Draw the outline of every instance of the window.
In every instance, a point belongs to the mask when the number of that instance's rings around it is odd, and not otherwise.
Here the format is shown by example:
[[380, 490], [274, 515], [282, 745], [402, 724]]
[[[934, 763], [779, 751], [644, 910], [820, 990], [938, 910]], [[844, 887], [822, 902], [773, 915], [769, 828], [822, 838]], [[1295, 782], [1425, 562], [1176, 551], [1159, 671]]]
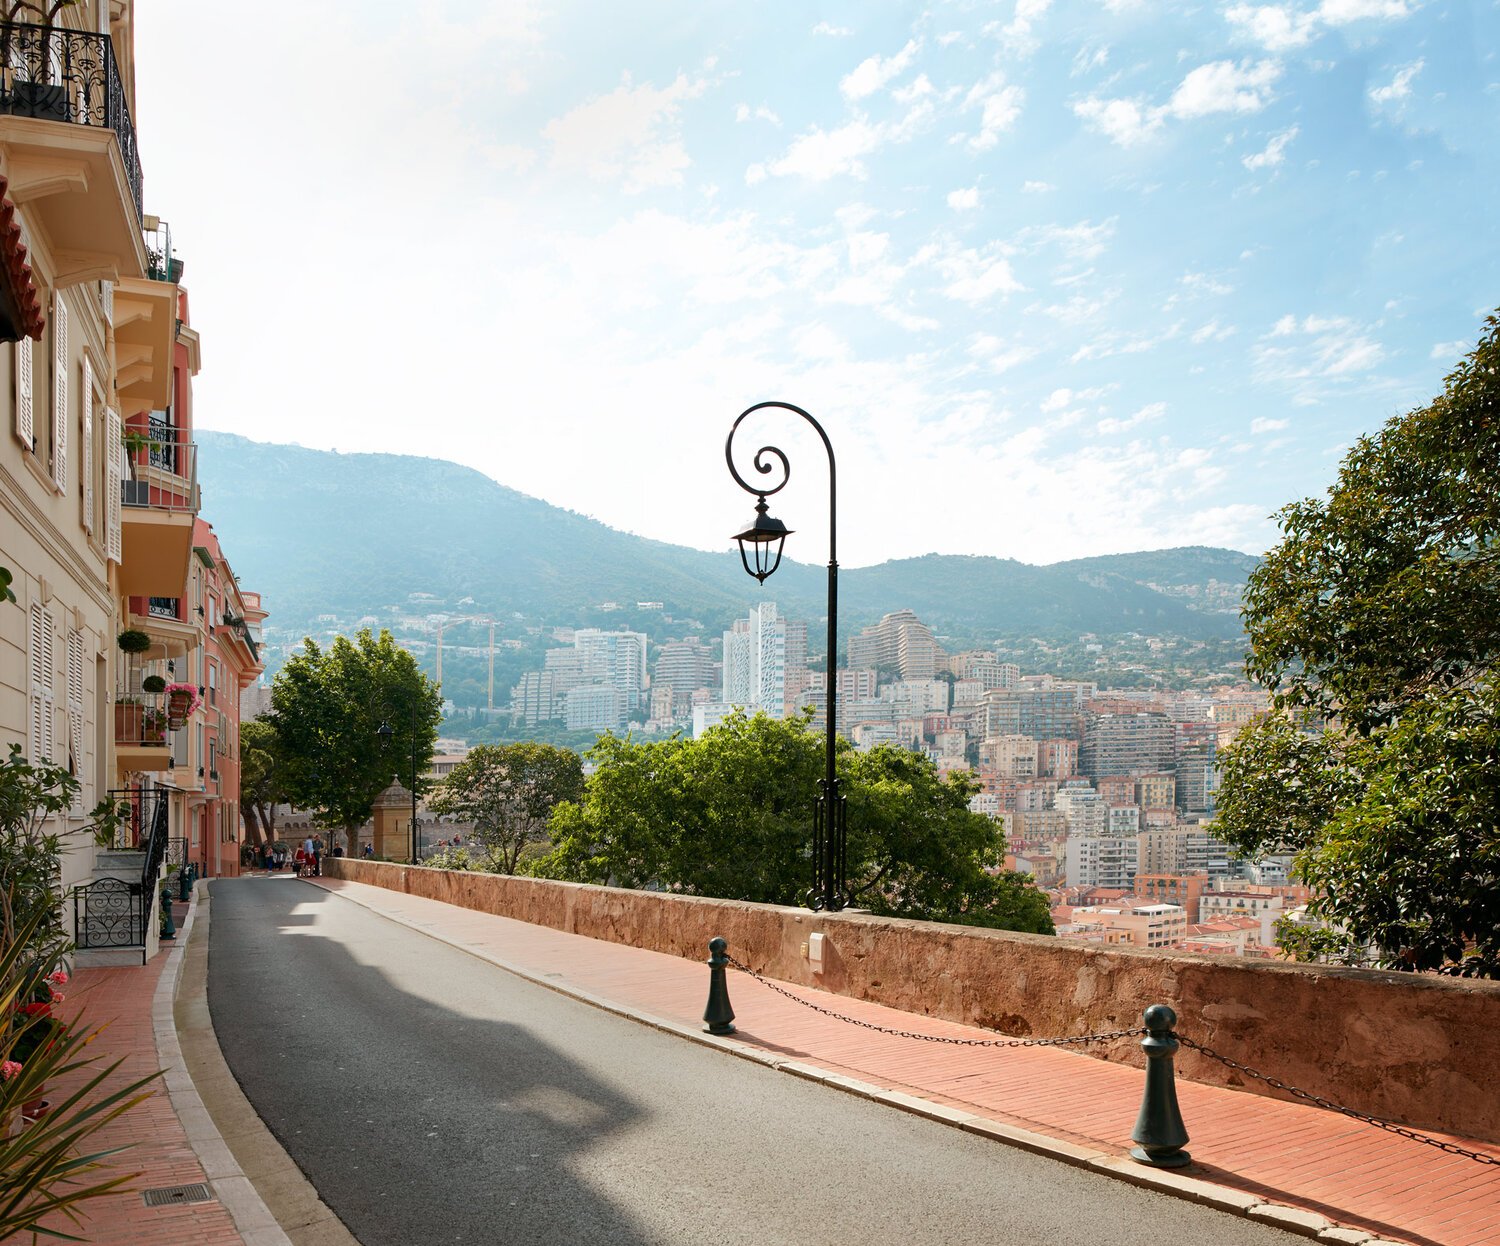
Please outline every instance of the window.
[[96, 530], [94, 431], [94, 412], [95, 400], [92, 365], [86, 354], [81, 361], [80, 410], [80, 447], [81, 521], [85, 532], [92, 536]]
[[84, 702], [85, 654], [83, 633], [77, 629], [69, 629], [67, 641], [66, 686], [68, 737], [68, 770], [80, 784], [73, 797], [73, 813], [81, 816], [86, 806], [85, 790], [89, 780], [84, 764], [84, 731], [85, 707]]
[[208, 663], [208, 682], [207, 697], [209, 705], [217, 705], [217, 663], [211, 660]]
[[23, 337], [14, 343], [15, 411], [15, 435], [27, 450], [34, 453], [36, 448], [34, 421], [34, 372], [33, 339]]
[[55, 752], [54, 729], [55, 704], [54, 685], [54, 621], [50, 611], [35, 603], [30, 606], [28, 617], [29, 684], [28, 691], [29, 760], [35, 764], [53, 759]]
[[69, 369], [67, 365], [68, 355], [68, 312], [60, 291], [54, 295], [52, 328], [54, 349], [53, 370], [52, 447], [51, 471], [54, 484], [59, 493], [66, 493], [67, 487]]

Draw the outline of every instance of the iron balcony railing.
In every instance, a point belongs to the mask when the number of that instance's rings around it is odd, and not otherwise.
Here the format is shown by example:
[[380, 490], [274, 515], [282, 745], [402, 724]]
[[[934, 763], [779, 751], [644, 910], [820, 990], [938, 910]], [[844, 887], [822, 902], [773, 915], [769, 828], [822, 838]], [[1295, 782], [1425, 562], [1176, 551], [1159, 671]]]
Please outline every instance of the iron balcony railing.
[[173, 597], [149, 597], [147, 608], [148, 616], [172, 620], [179, 620], [179, 598]]
[[168, 716], [160, 696], [140, 695], [129, 701], [120, 701], [115, 704], [115, 742], [118, 746], [168, 749]]
[[176, 256], [173, 248], [170, 224], [155, 217], [147, 217], [143, 233], [147, 254], [147, 276], [152, 280], [175, 283], [180, 281], [183, 269], [183, 261]]
[[142, 174], [136, 136], [127, 104], [123, 80], [115, 60], [110, 38], [103, 34], [21, 22], [0, 22], [0, 113], [112, 130], [117, 137], [138, 220], [142, 218]]
[[123, 507], [135, 509], [154, 509], [197, 514], [200, 504], [200, 495], [196, 478], [197, 448], [195, 443], [182, 439], [181, 431], [166, 423], [153, 419], [144, 430], [137, 427], [128, 429], [124, 440], [121, 488]]

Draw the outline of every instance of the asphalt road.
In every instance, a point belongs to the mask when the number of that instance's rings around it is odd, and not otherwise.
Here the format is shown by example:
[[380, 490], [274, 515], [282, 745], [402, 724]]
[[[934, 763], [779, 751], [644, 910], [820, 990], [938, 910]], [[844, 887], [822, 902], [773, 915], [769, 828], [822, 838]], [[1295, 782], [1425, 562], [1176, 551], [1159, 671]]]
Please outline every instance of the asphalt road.
[[1096, 1246], [1102, 1242], [1234, 1242], [1238, 1246], [1292, 1246], [1304, 1239], [1071, 1168], [694, 1045], [558, 995], [294, 878], [215, 880], [209, 963], [209, 1006], [225, 1058], [258, 1114], [363, 1246], [707, 1243], [806, 1246], [829, 1244]]

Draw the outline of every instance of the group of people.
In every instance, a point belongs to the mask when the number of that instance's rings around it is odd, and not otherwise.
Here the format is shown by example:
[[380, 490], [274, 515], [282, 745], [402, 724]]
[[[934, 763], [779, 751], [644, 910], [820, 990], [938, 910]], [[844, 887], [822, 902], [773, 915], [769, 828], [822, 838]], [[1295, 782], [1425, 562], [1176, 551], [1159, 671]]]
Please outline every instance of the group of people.
[[[261, 863], [268, 876], [284, 871], [291, 867], [299, 877], [317, 877], [321, 875], [323, 848], [320, 840], [309, 837], [297, 845], [293, 851], [280, 841], [263, 845]], [[332, 855], [339, 858], [344, 855], [341, 847], [335, 844]]]

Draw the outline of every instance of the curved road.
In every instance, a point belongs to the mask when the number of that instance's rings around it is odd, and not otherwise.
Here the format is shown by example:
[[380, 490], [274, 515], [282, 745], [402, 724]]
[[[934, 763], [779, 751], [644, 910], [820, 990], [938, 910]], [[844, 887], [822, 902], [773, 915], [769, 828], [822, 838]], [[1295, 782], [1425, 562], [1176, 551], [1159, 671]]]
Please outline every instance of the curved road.
[[1093, 1246], [1110, 1241], [1233, 1241], [1239, 1246], [1292, 1246], [1302, 1238], [1090, 1174], [707, 1049], [560, 996], [295, 878], [215, 880], [210, 938], [209, 1003], [222, 1052], [256, 1111], [362, 1246], [717, 1243], [800, 1246], [859, 1242], [928, 1246], [952, 1243]]

